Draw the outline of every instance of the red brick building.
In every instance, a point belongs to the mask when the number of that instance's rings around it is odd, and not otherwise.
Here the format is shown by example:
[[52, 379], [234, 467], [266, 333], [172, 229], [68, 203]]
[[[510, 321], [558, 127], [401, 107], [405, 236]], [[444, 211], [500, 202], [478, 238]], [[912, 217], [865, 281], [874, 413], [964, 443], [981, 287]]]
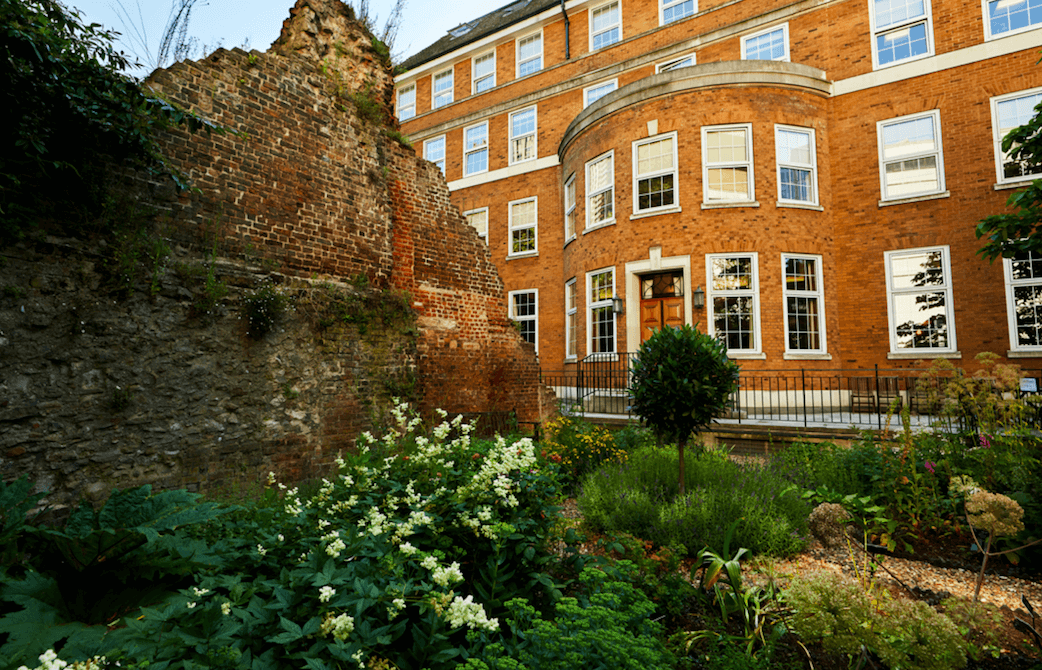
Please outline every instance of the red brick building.
[[1027, 120], [1042, 97], [1042, 4], [1037, 0], [745, 0], [520, 0], [459, 27], [407, 61], [396, 82], [397, 114], [418, 153], [441, 166], [456, 204], [487, 242], [509, 295], [511, 315], [537, 347], [543, 370], [565, 369], [591, 355], [635, 351], [645, 334], [663, 324], [688, 322], [726, 339], [731, 355], [749, 369], [907, 367], [919, 359], [950, 358], [969, 368], [980, 351], [994, 351], [1030, 367], [1042, 367], [1042, 259], [1024, 258], [990, 264], [978, 257], [974, 226], [983, 216], [1004, 211], [1009, 192], [1032, 177], [1001, 154], [1001, 135]]

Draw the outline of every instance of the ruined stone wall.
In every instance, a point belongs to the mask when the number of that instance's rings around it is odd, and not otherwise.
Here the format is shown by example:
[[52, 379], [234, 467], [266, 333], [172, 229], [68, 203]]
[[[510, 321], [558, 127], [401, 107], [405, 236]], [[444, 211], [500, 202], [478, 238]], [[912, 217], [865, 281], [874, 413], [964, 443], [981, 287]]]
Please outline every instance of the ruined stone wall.
[[[538, 359], [510, 324], [502, 285], [483, 243], [451, 204], [442, 174], [397, 140], [390, 105], [393, 85], [385, 60], [368, 35], [336, 0], [299, 0], [269, 53], [220, 50], [200, 62], [185, 62], [153, 74], [147, 84], [168, 101], [198, 112], [233, 132], [190, 135], [174, 129], [160, 139], [169, 160], [196, 188], [178, 196], [167, 184], [134, 182], [126, 193], [142, 193], [159, 232], [173, 250], [128, 297], [110, 298], [112, 249], [66, 239], [5, 249], [0, 274], [0, 473], [6, 481], [25, 473], [55, 493], [51, 502], [70, 503], [81, 495], [98, 498], [112, 487], [150, 484], [203, 490], [237, 481], [258, 482], [271, 469], [291, 479], [325, 475], [338, 450], [351, 448], [358, 433], [375, 425], [390, 394], [413, 395], [427, 412], [437, 406], [454, 413], [517, 409], [521, 421], [539, 421], [551, 405], [538, 389]], [[289, 312], [259, 341], [248, 336], [243, 305], [262, 281], [273, 281], [288, 298]], [[343, 319], [327, 293], [374, 312], [371, 318]], [[208, 282], [228, 286], [229, 292], [203, 313], [199, 304], [209, 293]], [[380, 303], [400, 301], [407, 295], [403, 318], [388, 318]]]

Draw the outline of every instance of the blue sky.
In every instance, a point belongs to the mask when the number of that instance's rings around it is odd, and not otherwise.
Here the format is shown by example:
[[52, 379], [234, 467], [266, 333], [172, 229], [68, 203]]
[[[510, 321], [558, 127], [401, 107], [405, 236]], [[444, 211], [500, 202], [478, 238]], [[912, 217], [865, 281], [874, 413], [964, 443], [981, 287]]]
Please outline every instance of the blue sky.
[[[228, 48], [242, 46], [247, 40], [250, 48], [265, 51], [276, 38], [295, 0], [200, 0], [193, 9], [189, 33], [211, 50], [219, 45]], [[452, 28], [486, 13], [508, 2], [508, 0], [453, 0], [447, 3], [442, 0], [406, 0], [403, 23], [398, 35], [395, 52], [407, 57], [434, 42]], [[143, 24], [150, 48], [156, 50], [171, 10], [171, 0], [122, 0], [122, 5], [130, 11], [135, 23]], [[122, 33], [121, 44], [123, 51], [133, 54], [140, 51], [131, 45], [130, 32], [120, 20], [119, 3], [115, 0], [66, 0], [66, 4], [80, 10], [86, 19]], [[388, 0], [369, 0], [370, 12], [376, 14], [381, 26], [393, 3]]]

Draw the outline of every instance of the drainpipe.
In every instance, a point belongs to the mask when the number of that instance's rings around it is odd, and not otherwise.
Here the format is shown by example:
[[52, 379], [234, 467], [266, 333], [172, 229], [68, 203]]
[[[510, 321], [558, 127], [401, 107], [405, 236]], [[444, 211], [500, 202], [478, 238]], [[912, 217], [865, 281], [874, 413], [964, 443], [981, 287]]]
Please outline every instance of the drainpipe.
[[565, 0], [561, 0], [561, 8], [565, 26], [565, 56], [566, 60], [570, 60], [570, 50], [569, 31], [570, 25], [568, 16], [565, 7]]

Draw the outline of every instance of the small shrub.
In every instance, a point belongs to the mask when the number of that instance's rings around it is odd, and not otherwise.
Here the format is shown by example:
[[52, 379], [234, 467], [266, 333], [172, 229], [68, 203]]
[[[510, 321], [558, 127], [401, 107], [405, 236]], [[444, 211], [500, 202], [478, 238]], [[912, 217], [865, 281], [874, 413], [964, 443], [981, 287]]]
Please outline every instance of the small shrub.
[[687, 493], [681, 494], [675, 478], [678, 455], [670, 449], [644, 448], [632, 454], [626, 463], [606, 466], [583, 478], [578, 503], [587, 522], [596, 529], [628, 532], [663, 546], [682, 543], [692, 554], [706, 546], [722, 546], [730, 525], [737, 520], [733, 543], [759, 553], [785, 556], [803, 548], [807, 534], [808, 506], [783, 476], [774, 469], [754, 464], [743, 465], [708, 454], [697, 456], [687, 453], [686, 475]]
[[522, 667], [544, 670], [574, 670], [578, 668], [610, 668], [622, 670], [666, 670], [674, 667], [675, 661], [659, 640], [663, 627], [650, 619], [656, 607], [632, 582], [635, 576], [632, 565], [621, 561], [614, 579], [598, 569], [586, 568], [580, 576], [584, 592], [577, 598], [567, 597], [557, 603], [554, 616], [549, 620], [537, 617], [535, 610], [522, 598], [508, 603], [508, 622], [521, 642], [491, 644], [486, 646], [480, 659], [474, 659], [460, 667], [466, 670], [511, 670]]
[[544, 424], [544, 436], [543, 443], [546, 457], [553, 462], [558, 463], [563, 473], [573, 481], [607, 463], [621, 463], [627, 460], [628, 454], [625, 450], [618, 447], [613, 433], [604, 427], [592, 424], [579, 417], [560, 416]]
[[247, 320], [247, 331], [250, 337], [256, 340], [261, 338], [272, 330], [285, 313], [289, 301], [286, 295], [270, 283], [266, 283], [246, 296], [243, 301], [243, 312]]
[[784, 597], [795, 612], [790, 622], [793, 630], [805, 641], [820, 641], [826, 650], [850, 655], [859, 654], [863, 648], [877, 655], [888, 667], [912, 670], [943, 670], [963, 667], [967, 664], [966, 644], [952, 620], [922, 602], [903, 599], [892, 600], [874, 598], [855, 581], [833, 572], [823, 571], [793, 580]]

